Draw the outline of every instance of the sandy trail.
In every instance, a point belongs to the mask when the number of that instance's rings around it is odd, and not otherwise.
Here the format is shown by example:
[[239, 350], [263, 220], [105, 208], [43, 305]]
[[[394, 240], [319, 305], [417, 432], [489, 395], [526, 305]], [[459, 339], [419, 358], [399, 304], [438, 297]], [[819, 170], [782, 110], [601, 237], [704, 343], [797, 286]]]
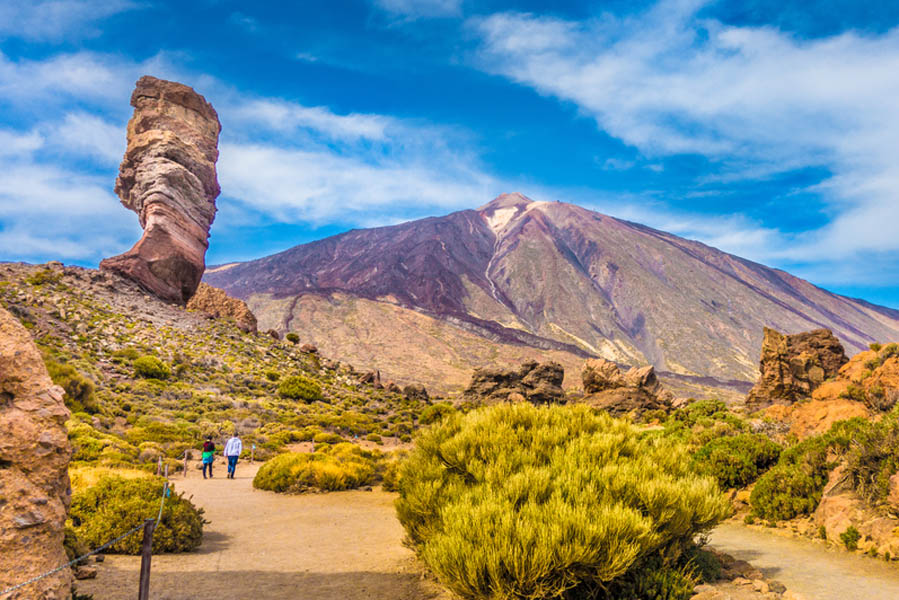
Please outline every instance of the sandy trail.
[[[152, 600], [183, 600], [205, 598], [220, 600], [254, 600], [423, 599], [443, 597], [437, 587], [423, 577], [411, 551], [402, 545], [403, 530], [395, 517], [392, 494], [381, 492], [350, 491], [325, 494], [281, 495], [252, 489], [252, 479], [258, 467], [241, 462], [236, 480], [226, 480], [223, 465], [217, 465], [217, 477], [204, 481], [198, 471], [190, 468], [188, 478], [172, 477], [176, 488], [206, 510], [203, 545], [194, 553], [159, 555], [152, 558], [151, 596]], [[136, 596], [140, 557], [108, 556], [97, 579], [78, 582], [78, 592], [94, 594], [96, 600], [133, 600]]]
[[709, 545], [740, 559], [746, 560], [763, 572], [766, 577], [780, 581], [792, 591], [799, 592], [809, 600], [896, 600], [899, 596], [899, 566], [837, 549], [830, 549], [809, 541], [779, 536], [775, 534], [748, 528], [734, 523], [724, 523], [713, 532]]

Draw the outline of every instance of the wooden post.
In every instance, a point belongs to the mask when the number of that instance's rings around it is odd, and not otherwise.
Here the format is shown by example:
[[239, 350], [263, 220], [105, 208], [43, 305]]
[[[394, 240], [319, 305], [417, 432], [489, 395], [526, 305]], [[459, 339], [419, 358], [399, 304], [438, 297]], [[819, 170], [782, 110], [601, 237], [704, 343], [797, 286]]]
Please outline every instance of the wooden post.
[[188, 452], [186, 449], [184, 453], [183, 474], [184, 478], [187, 478], [188, 472]]
[[138, 600], [149, 600], [149, 589], [152, 547], [153, 534], [156, 524], [154, 519], [146, 519], [144, 523], [144, 531], [141, 550], [141, 562]]
[[161, 454], [158, 459], [156, 476], [160, 476], [162, 473], [162, 459]]

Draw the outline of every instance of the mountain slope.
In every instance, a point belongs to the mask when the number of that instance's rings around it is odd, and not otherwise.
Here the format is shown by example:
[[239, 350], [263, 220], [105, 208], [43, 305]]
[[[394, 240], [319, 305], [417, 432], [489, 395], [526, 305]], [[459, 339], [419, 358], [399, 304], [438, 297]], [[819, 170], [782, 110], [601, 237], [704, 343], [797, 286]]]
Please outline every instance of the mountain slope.
[[[790, 332], [826, 327], [832, 329], [852, 354], [874, 340], [899, 339], [899, 312], [829, 293], [803, 280], [689, 240], [563, 203], [534, 202], [519, 194], [507, 194], [478, 209], [376, 229], [351, 231], [257, 260], [209, 269], [205, 281], [249, 302], [264, 328], [291, 329], [327, 348], [329, 332], [346, 337], [347, 359], [381, 369], [400, 379], [422, 378], [415, 361], [439, 340], [438, 329], [452, 327], [454, 338], [476, 337], [495, 348], [500, 361], [514, 348], [527, 348], [538, 355], [547, 350], [575, 357], [600, 356], [630, 365], [652, 364], [662, 371], [691, 376], [754, 381], [763, 325]], [[397, 327], [395, 340], [366, 341], [365, 331], [378, 319], [396, 318], [374, 314], [379, 303], [418, 313], [424, 321], [413, 327]], [[466, 370], [488, 359], [462, 356], [445, 359], [457, 362], [457, 370]]]

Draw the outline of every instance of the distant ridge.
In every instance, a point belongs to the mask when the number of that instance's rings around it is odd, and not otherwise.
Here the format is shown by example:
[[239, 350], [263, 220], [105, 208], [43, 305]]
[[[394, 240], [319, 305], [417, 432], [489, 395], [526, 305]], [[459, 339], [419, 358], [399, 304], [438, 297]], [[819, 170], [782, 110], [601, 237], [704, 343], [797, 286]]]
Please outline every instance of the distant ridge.
[[356, 230], [295, 247], [269, 257], [208, 270], [203, 280], [247, 301], [265, 329], [294, 330], [331, 354], [384, 371], [394, 378], [428, 380], [427, 368], [435, 383], [447, 380], [461, 386], [472, 367], [527, 356], [557, 356], [572, 366], [587, 356], [600, 356], [627, 365], [653, 364], [660, 371], [691, 377], [754, 382], [764, 325], [790, 333], [823, 327], [833, 330], [851, 354], [866, 348], [871, 341], [899, 340], [899, 311], [834, 294], [794, 276], [664, 232], [560, 202], [535, 202], [518, 193], [504, 194], [477, 209], [380, 228]]

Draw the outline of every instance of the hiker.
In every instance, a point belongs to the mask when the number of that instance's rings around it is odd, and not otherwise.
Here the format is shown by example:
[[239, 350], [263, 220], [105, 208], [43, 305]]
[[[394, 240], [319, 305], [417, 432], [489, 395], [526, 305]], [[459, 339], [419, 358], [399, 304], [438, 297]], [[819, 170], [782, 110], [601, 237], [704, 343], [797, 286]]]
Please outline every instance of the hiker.
[[228, 464], [228, 478], [234, 479], [235, 470], [237, 462], [242, 450], [242, 443], [236, 430], [233, 435], [226, 443], [223, 454], [227, 458]]
[[212, 471], [215, 449], [215, 445], [212, 441], [212, 436], [208, 435], [203, 445], [202, 460], [203, 479], [207, 478], [207, 467], [208, 469], [208, 473], [209, 479], [213, 477]]

